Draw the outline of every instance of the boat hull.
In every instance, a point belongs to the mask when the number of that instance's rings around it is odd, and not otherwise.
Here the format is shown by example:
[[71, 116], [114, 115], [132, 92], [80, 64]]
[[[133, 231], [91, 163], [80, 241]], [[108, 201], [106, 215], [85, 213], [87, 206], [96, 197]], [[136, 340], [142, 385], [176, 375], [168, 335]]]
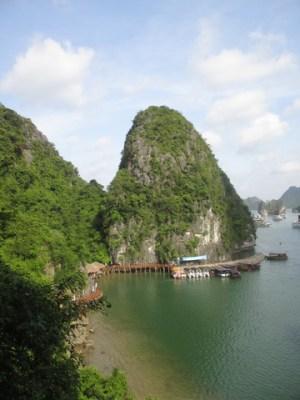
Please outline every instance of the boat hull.
[[286, 253], [271, 253], [265, 257], [266, 260], [273, 261], [284, 261], [288, 259], [288, 257]]

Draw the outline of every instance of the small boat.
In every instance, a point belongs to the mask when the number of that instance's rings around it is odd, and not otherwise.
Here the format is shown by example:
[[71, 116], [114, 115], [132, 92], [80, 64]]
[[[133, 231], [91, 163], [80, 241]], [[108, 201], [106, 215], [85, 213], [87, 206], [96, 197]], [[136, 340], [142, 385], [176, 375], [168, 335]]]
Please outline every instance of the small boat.
[[187, 277], [190, 279], [192, 279], [196, 278], [196, 273], [194, 271], [190, 271], [187, 273]]
[[187, 277], [186, 273], [182, 272], [173, 272], [171, 275], [173, 279], [186, 279]]
[[270, 227], [271, 225], [271, 223], [265, 220], [261, 221], [260, 222], [255, 224], [257, 228], [261, 228]]
[[274, 220], [272, 221], [282, 221], [283, 217], [280, 215], [273, 215], [272, 219]]
[[267, 260], [272, 261], [283, 261], [288, 259], [288, 257], [286, 253], [276, 253], [272, 252], [265, 256], [266, 261]]
[[204, 278], [210, 278], [210, 274], [209, 270], [204, 270], [202, 273]]
[[297, 221], [292, 223], [292, 227], [297, 229], [298, 228], [299, 230], [300, 226], [300, 215], [298, 215], [298, 220]]
[[217, 268], [215, 271], [215, 276], [223, 278], [228, 277], [230, 277], [232, 272], [231, 270], [224, 268]]

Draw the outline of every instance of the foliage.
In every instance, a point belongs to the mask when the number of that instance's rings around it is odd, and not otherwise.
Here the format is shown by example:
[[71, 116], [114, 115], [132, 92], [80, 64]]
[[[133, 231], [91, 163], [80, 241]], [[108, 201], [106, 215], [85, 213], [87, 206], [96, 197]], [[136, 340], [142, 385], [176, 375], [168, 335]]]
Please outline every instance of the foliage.
[[[143, 244], [148, 239], [154, 240], [157, 259], [162, 262], [170, 261], [185, 251], [192, 253], [200, 241], [188, 241], [180, 250], [176, 243], [200, 216], [204, 216], [210, 209], [220, 221], [223, 246], [229, 252], [255, 234], [255, 229], [248, 209], [243, 204], [227, 177], [219, 167], [209, 147], [188, 121], [179, 113], [166, 107], [150, 107], [145, 111], [138, 113], [127, 136], [119, 171], [110, 186], [104, 208], [104, 224], [112, 257], [115, 261], [120, 249], [125, 247], [124, 261], [136, 261], [143, 257]], [[122, 261], [119, 256], [118, 261]]]
[[128, 391], [128, 386], [125, 377], [119, 370], [115, 369], [110, 377], [106, 378], [102, 377], [98, 371], [93, 367], [85, 367], [80, 369], [80, 400], [134, 400], [131, 396]]
[[19, 400], [133, 400], [129, 393], [125, 376], [117, 370], [113, 371], [112, 375], [106, 378], [101, 377], [95, 368], [90, 367], [80, 368], [79, 358], [74, 351], [70, 341], [72, 334], [73, 323], [82, 312], [82, 308], [71, 302], [63, 287], [44, 282], [37, 282], [32, 279], [32, 275], [13, 270], [0, 262], [0, 378], [1, 398]]
[[14, 112], [1, 106], [0, 111], [0, 250], [1, 258], [15, 268], [22, 270], [31, 271], [34, 275], [42, 277], [44, 272], [60, 271], [59, 276], [71, 274], [76, 271], [81, 263], [95, 261], [109, 262], [109, 258], [104, 242], [99, 214], [105, 194], [102, 187], [95, 181], [87, 183], [82, 180], [73, 166], [61, 158], [55, 149], [35, 127], [30, 121], [21, 117]]
[[67, 339], [69, 335], [72, 321], [78, 317], [78, 310], [65, 294], [59, 291], [52, 285], [33, 281], [31, 276], [19, 273], [0, 263], [0, 366], [1, 371], [0, 378], [1, 396], [6, 399], [39, 400], [73, 400], [77, 398], [79, 382], [78, 369], [78, 361]]

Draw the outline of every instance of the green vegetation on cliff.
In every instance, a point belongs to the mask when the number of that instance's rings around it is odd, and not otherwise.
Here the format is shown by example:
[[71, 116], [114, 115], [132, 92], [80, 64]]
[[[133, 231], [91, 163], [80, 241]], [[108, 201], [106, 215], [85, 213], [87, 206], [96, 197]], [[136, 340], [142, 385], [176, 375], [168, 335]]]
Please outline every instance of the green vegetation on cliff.
[[120, 371], [114, 370], [111, 376], [105, 377], [101, 376], [95, 368], [81, 366], [80, 360], [72, 346], [71, 337], [74, 324], [82, 310], [75, 304], [61, 287], [52, 283], [33, 280], [31, 274], [14, 270], [0, 261], [0, 377], [1, 399], [24, 400], [132, 400], [125, 377]]
[[[149, 259], [165, 262], [187, 253], [192, 254], [204, 249], [205, 236], [210, 235], [209, 239], [215, 235], [211, 232], [219, 225], [220, 237], [214, 251], [219, 255], [231, 251], [255, 234], [254, 227], [248, 210], [235, 191], [229, 180], [219, 167], [209, 147], [188, 121], [179, 113], [166, 107], [150, 107], [137, 115], [127, 136], [119, 171], [109, 187], [104, 216], [110, 251], [115, 261], [141, 261]], [[202, 220], [209, 215], [209, 223]], [[152, 251], [156, 254], [146, 254]]]
[[0, 254], [2, 260], [15, 268], [32, 271], [37, 276], [41, 276], [45, 272], [52, 273], [57, 269], [61, 278], [78, 270], [80, 263], [87, 261], [108, 261], [108, 255], [104, 245], [98, 218], [98, 213], [104, 199], [104, 192], [101, 186], [94, 181], [87, 183], [81, 179], [72, 164], [63, 160], [55, 149], [29, 120], [21, 117], [13, 111], [1, 106], [0, 111]]

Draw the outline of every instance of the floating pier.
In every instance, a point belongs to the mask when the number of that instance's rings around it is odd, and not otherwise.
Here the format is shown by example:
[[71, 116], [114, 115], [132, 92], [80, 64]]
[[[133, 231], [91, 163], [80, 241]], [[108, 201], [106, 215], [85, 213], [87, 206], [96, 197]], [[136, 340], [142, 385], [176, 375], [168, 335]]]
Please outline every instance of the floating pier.
[[222, 261], [214, 263], [200, 263], [188, 266], [177, 266], [169, 264], [149, 263], [136, 263], [116, 264], [111, 266], [107, 266], [103, 272], [106, 274], [113, 273], [127, 273], [150, 272], [171, 272], [175, 268], [191, 269], [198, 268], [209, 270], [212, 270], [219, 267], [238, 270], [239, 271], [251, 271], [259, 269], [261, 263], [265, 257], [263, 254], [258, 254], [247, 258], [236, 260]]
[[213, 268], [221, 267], [229, 269], [236, 269], [239, 271], [251, 271], [259, 269], [261, 263], [265, 258], [264, 254], [257, 254], [255, 255], [247, 258], [235, 260], [227, 261], [221, 261], [216, 263], [206, 264], [201, 264], [200, 266], [204, 268], [210, 268], [215, 269]]

